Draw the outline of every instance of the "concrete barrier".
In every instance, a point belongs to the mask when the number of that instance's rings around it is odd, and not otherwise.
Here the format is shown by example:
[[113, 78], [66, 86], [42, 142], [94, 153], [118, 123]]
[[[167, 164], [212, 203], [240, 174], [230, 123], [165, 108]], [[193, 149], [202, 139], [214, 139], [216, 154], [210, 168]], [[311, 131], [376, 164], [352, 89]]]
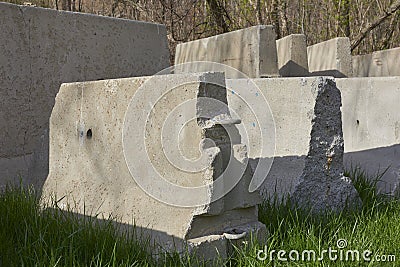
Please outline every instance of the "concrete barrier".
[[[242, 93], [228, 94], [228, 103], [231, 109], [235, 111], [242, 121], [242, 125], [254, 125], [245, 129], [239, 126], [239, 132], [243, 137], [246, 133], [249, 139], [243, 141], [249, 148], [249, 157], [255, 171], [255, 179], [261, 181], [267, 175], [261, 189], [265, 197], [275, 197], [282, 198], [289, 194], [299, 205], [308, 207], [309, 203], [316, 211], [327, 210], [340, 210], [345, 208], [347, 204], [356, 206], [360, 205], [360, 200], [356, 191], [350, 181], [343, 176], [343, 138], [340, 105], [341, 107], [341, 95], [332, 78], [313, 77], [312, 78], [260, 79], [237, 79], [227, 80], [227, 89]], [[247, 103], [243, 100], [257, 93], [248, 85], [253, 82], [261, 92], [257, 97], [265, 97], [268, 103], [276, 126], [267, 125], [264, 134], [258, 128], [265, 121], [270, 121], [267, 103], [263, 108], [264, 112], [256, 114], [252, 111], [253, 103]], [[267, 136], [273, 136], [276, 135], [275, 152], [261, 149], [259, 143]], [[257, 172], [257, 167], [263, 160], [274, 159], [270, 170], [264, 169]]]
[[309, 75], [308, 68], [307, 48], [306, 41], [306, 36], [303, 34], [292, 34], [276, 41], [278, 61], [279, 74], [283, 77], [303, 77]]
[[0, 135], [0, 186], [10, 182], [18, 182], [21, 177], [24, 184], [33, 184], [40, 189], [48, 172], [48, 123], [55, 96], [62, 82], [69, 82], [124, 77], [151, 75], [169, 66], [169, 55], [166, 36], [166, 29], [162, 25], [76, 13], [59, 11], [0, 3], [0, 124], [2, 128]]
[[344, 144], [345, 152], [344, 161], [347, 168], [355, 167], [359, 167], [367, 173], [369, 177], [373, 177], [379, 174], [383, 174], [382, 181], [378, 183], [381, 192], [391, 194], [395, 193], [399, 190], [400, 174], [400, 115], [399, 111], [400, 95], [400, 77], [389, 77], [381, 78], [378, 77], [374, 78], [361, 78], [337, 79], [337, 85], [341, 92], [343, 101], [342, 113], [343, 121]]
[[350, 42], [349, 38], [345, 37], [340, 37], [323, 42], [307, 47], [308, 61], [309, 70], [312, 76], [318, 76], [332, 76], [341, 78], [346, 77], [352, 77], [352, 60], [351, 53]]
[[395, 76], [400, 76], [400, 65], [399, 61], [400, 55], [400, 47], [391, 49], [373, 52], [372, 54], [354, 56], [352, 57], [353, 63], [353, 71], [354, 77], [372, 77]]
[[227, 256], [230, 239], [241, 239], [252, 232], [265, 235], [265, 226], [258, 222], [257, 206], [261, 201], [258, 192], [249, 193], [248, 188], [252, 174], [247, 159], [244, 146], [239, 143], [240, 137], [228, 110], [224, 77], [222, 73], [207, 73], [203, 74], [166, 75], [68, 84], [63, 84], [57, 97], [50, 121], [50, 171], [44, 187], [42, 200], [44, 204], [57, 200], [57, 206], [79, 214], [94, 215], [106, 218], [111, 217], [122, 224], [135, 225], [164, 249], [182, 251], [186, 245], [195, 249], [206, 258], [212, 258], [219, 254], [223, 257]]
[[[179, 64], [191, 62], [202, 61], [216, 62], [230, 66], [242, 72], [249, 77], [253, 78], [258, 77], [265, 77], [278, 76], [277, 60], [277, 56], [275, 38], [275, 32], [272, 26], [266, 26], [260, 25], [248, 28], [189, 42], [180, 44], [176, 47], [175, 62], [176, 66], [175, 73], [188, 72], [215, 71], [212, 67], [208, 68], [204, 65], [199, 65], [197, 68], [194, 64], [179, 66]], [[240, 78], [245, 76], [238, 77], [236, 71], [232, 77], [228, 72], [226, 78]]]

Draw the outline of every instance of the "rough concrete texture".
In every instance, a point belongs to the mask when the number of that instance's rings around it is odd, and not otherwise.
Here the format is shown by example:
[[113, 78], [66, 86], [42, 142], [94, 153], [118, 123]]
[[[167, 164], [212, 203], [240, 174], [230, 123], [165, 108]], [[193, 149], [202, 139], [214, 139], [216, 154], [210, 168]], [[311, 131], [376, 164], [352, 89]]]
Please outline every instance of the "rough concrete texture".
[[306, 36], [303, 34], [292, 34], [280, 39], [276, 41], [278, 61], [279, 74], [283, 77], [303, 77], [309, 75], [308, 68], [307, 47], [306, 40]]
[[[78, 213], [98, 216], [106, 218], [111, 217], [123, 224], [135, 225], [146, 233], [165, 250], [182, 249], [185, 244], [191, 249], [198, 247], [199, 253], [206, 253], [211, 259], [210, 249], [216, 253], [215, 247], [227, 246], [227, 240], [244, 237], [248, 232], [242, 229], [251, 229], [265, 235], [265, 227], [258, 222], [257, 205], [262, 200], [257, 192], [249, 193], [247, 189], [251, 178], [251, 170], [243, 159], [244, 155], [234, 150], [243, 147], [228, 136], [225, 127], [236, 127], [230, 123], [228, 109], [211, 110], [201, 101], [205, 97], [227, 104], [223, 73], [207, 73], [202, 74], [180, 74], [63, 84], [60, 89], [50, 120], [50, 172], [43, 189], [42, 203], [47, 204], [56, 199], [59, 207]], [[231, 182], [241, 169], [243, 173], [240, 180], [229, 193], [216, 201], [215, 196]], [[173, 190], [159, 183], [151, 168], [147, 168], [148, 161], [163, 179], [181, 187]], [[199, 159], [207, 154], [205, 166], [197, 170], [187, 171], [195, 163], [184, 159]], [[232, 161], [233, 169], [224, 173], [223, 188], [218, 189], [216, 179], [228, 166], [228, 161]], [[165, 142], [163, 129], [171, 133], [179, 132], [178, 144], [169, 139]], [[160, 191], [169, 197], [170, 203], [155, 199], [152, 190]], [[187, 188], [206, 186], [204, 195], [194, 194]], [[184, 169], [176, 166], [166, 155], [177, 156]], [[175, 108], [192, 99], [196, 102], [176, 112]], [[136, 129], [144, 129], [145, 139], [136, 138]], [[195, 207], [190, 204], [203, 197], [207, 202]], [[143, 113], [147, 106], [154, 106], [148, 118]], [[215, 243], [214, 249], [204, 248], [204, 243]], [[142, 151], [134, 154], [135, 148], [145, 145]], [[133, 96], [140, 98], [134, 106], [131, 101]], [[149, 187], [144, 186], [140, 178], [144, 178]], [[132, 115], [136, 118], [131, 121], [125, 118]], [[181, 207], [173, 201], [183, 201]], [[195, 119], [189, 120], [192, 113], [196, 115]], [[168, 88], [174, 88], [166, 94], [163, 94]], [[204, 120], [211, 113], [213, 118]], [[205, 145], [205, 141], [215, 145]], [[226, 121], [220, 121], [221, 115]], [[216, 83], [220, 86], [207, 83]]]
[[372, 77], [395, 76], [400, 76], [400, 65], [399, 61], [400, 55], [400, 47], [396, 48], [385, 50], [373, 52], [372, 54], [353, 56], [352, 58], [353, 62], [353, 77]]
[[314, 76], [322, 75], [327, 76], [332, 76], [340, 78], [347, 77], [352, 77], [352, 60], [350, 42], [349, 38], [345, 37], [339, 37], [307, 47], [308, 61], [309, 72]]
[[[178, 66], [177, 65], [190, 62], [203, 61], [215, 62], [227, 65], [236, 69], [242, 72], [250, 78], [278, 76], [277, 59], [276, 45], [275, 41], [276, 37], [273, 26], [258, 25], [248, 28], [218, 35], [185, 43], [179, 44], [176, 49], [175, 60], [175, 73], [189, 72], [213, 71], [217, 69], [209, 69], [204, 65], [197, 66], [192, 64], [188, 65]], [[227, 75], [227, 78], [240, 78], [236, 72], [231, 76]]]
[[[311, 205], [315, 211], [344, 209], [346, 204], [357, 207], [360, 203], [359, 196], [350, 181], [343, 174], [343, 139], [340, 107], [341, 103], [340, 91], [336, 87], [334, 81], [330, 78], [312, 77], [314, 78], [256, 79], [251, 80], [258, 87], [269, 104], [275, 123], [275, 130], [272, 126], [268, 131], [276, 131], [275, 154], [269, 154], [259, 150], [257, 144], [262, 137], [255, 127], [239, 128], [240, 133], [246, 129], [248, 137], [249, 157], [253, 159], [253, 169], [257, 164], [257, 159], [270, 158], [275, 157], [270, 171], [266, 170], [263, 175], [268, 175], [261, 188], [265, 197], [275, 197], [282, 198], [289, 194], [302, 207]], [[258, 121], [250, 109], [250, 105], [241, 99], [246, 99], [247, 95], [228, 94], [228, 101], [230, 108], [236, 112], [242, 121], [242, 125], [250, 125], [254, 122], [260, 123], [264, 120], [268, 120], [268, 113], [258, 114]], [[241, 79], [227, 80], [227, 88], [237, 90], [236, 88], [248, 86], [249, 80]], [[247, 94], [255, 94], [250, 89]]]
[[156, 73], [169, 65], [169, 54], [167, 45], [166, 30], [162, 25], [76, 13], [59, 11], [0, 3], [0, 89], [0, 124], [3, 128], [0, 135], [0, 185], [16, 181], [21, 177], [25, 184], [34, 184], [39, 190], [48, 172], [48, 123], [56, 94], [62, 82], [68, 82], [149, 75]]
[[399, 111], [400, 95], [400, 77], [388, 77], [382, 78], [376, 77], [374, 78], [361, 78], [337, 79], [337, 86], [340, 90], [342, 95], [342, 114], [345, 154], [344, 158], [345, 166], [349, 169], [359, 167], [367, 172], [368, 176], [372, 178], [378, 173], [382, 174], [387, 169], [378, 185], [382, 193], [392, 194], [399, 188], [400, 176], [400, 115]]

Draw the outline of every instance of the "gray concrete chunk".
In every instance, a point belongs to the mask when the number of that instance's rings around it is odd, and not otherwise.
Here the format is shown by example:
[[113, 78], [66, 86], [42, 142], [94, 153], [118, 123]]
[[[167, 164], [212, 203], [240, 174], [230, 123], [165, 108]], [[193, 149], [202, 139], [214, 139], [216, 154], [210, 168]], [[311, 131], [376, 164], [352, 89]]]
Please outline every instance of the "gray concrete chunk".
[[[0, 171], [0, 186], [9, 181], [18, 183], [21, 176], [24, 184], [34, 184], [39, 191], [48, 173], [48, 123], [55, 98], [61, 83], [112, 78], [152, 75], [169, 66], [169, 56], [165, 26], [161, 25], [78, 13], [0, 3], [0, 81], [0, 123], [7, 126], [0, 132], [0, 161], [6, 165]], [[24, 164], [13, 164], [22, 157], [29, 158], [29, 162]]]
[[314, 76], [332, 76], [340, 78], [347, 77], [352, 77], [352, 58], [351, 53], [350, 42], [349, 38], [345, 37], [339, 37], [307, 47], [308, 60], [309, 72]]
[[376, 51], [371, 54], [352, 56], [353, 64], [353, 69], [354, 77], [375, 77], [396, 76], [400, 76], [400, 65], [399, 61], [400, 57], [400, 47], [396, 48], [378, 51]]
[[[188, 72], [215, 71], [212, 64], [208, 66], [203, 64], [198, 65], [192, 64], [179, 66], [179, 64], [200, 61], [206, 61], [224, 64], [234, 68], [242, 72], [247, 76], [252, 78], [278, 76], [277, 60], [277, 56], [275, 38], [275, 32], [272, 26], [259, 25], [248, 28], [227, 33], [180, 44], [176, 47], [175, 62], [175, 73]], [[240, 78], [237, 73], [227, 73], [227, 78]]]
[[[145, 77], [62, 84], [50, 120], [50, 171], [43, 190], [42, 201], [44, 205], [56, 202], [58, 207], [82, 214], [113, 219], [124, 224], [135, 225], [143, 230], [165, 250], [183, 249], [188, 240], [213, 235], [222, 235], [237, 227], [258, 222], [257, 206], [261, 201], [258, 191], [249, 193], [248, 188], [252, 175], [247, 163], [246, 148], [237, 143], [240, 139], [233, 120], [227, 120], [230, 115], [228, 110], [224, 77], [222, 73], [206, 73], [200, 74], [164, 75]], [[205, 119], [215, 121], [212, 125], [204, 123]], [[225, 118], [220, 125], [220, 117]], [[213, 104], [216, 110], [210, 110]]]
[[[343, 139], [340, 108], [341, 104], [340, 92], [331, 78], [324, 78], [317, 77], [309, 78], [227, 80], [227, 87], [241, 94], [228, 94], [228, 102], [231, 109], [238, 115], [242, 122], [238, 127], [242, 136], [247, 133], [248, 138], [244, 143], [248, 146], [250, 162], [255, 170], [260, 165], [260, 161], [274, 160], [270, 169], [260, 170], [253, 179], [264, 181], [260, 188], [266, 198], [276, 197], [283, 198], [289, 195], [302, 207], [312, 206], [315, 211], [330, 210], [340, 210], [345, 208], [346, 203], [356, 206], [360, 204], [360, 200], [356, 191], [350, 181], [343, 176]], [[251, 110], [251, 103], [246, 103], [246, 99], [255, 94], [250, 84], [254, 83], [266, 101], [263, 109]], [[268, 136], [276, 136], [273, 149], [261, 149], [260, 140], [271, 142]], [[259, 130], [258, 127], [265, 127], [264, 132]], [[272, 125], [264, 122], [270, 122], [274, 120]]]
[[371, 77], [364, 78], [337, 79], [336, 83], [341, 92], [343, 105], [342, 112], [344, 143], [344, 162], [347, 169], [358, 168], [366, 172], [368, 177], [373, 178], [378, 174], [383, 175], [378, 183], [379, 192], [387, 194], [394, 194], [399, 190], [400, 180], [400, 114], [399, 110], [400, 96], [400, 77]]
[[278, 62], [279, 74], [283, 77], [303, 77], [309, 75], [308, 68], [307, 47], [306, 40], [306, 36], [303, 34], [292, 34], [280, 39], [276, 41], [278, 58]]

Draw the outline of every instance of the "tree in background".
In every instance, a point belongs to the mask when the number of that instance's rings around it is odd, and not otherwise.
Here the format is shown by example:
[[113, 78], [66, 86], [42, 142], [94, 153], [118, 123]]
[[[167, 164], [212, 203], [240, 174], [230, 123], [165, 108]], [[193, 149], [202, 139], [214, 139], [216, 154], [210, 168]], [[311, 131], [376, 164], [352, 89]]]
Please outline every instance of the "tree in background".
[[[301, 33], [305, 34], [309, 45], [340, 36], [347, 36], [351, 40], [353, 54], [363, 54], [378, 50], [386, 49], [400, 46], [400, 0], [289, 0], [133, 0], [31, 0], [34, 5], [44, 7], [138, 20], [161, 23], [166, 25], [172, 63], [174, 56], [175, 48], [178, 43], [206, 37], [259, 24], [275, 25], [277, 39], [290, 34]], [[23, 4], [25, 0], [4, 0], [18, 4]]]

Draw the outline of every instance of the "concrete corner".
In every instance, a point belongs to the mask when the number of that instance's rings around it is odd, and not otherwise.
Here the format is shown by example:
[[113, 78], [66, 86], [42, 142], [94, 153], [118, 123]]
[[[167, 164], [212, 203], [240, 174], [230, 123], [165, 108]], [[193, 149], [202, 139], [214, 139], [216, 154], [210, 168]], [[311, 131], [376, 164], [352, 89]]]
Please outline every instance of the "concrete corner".
[[304, 77], [309, 75], [308, 68], [307, 47], [306, 40], [306, 36], [303, 34], [292, 34], [280, 39], [276, 41], [277, 48], [278, 62], [279, 74], [283, 77]]
[[352, 70], [353, 72], [350, 41], [348, 37], [338, 37], [336, 38], [307, 47], [308, 60], [309, 72], [314, 76], [331, 76], [339, 78], [348, 77], [353, 77]]

